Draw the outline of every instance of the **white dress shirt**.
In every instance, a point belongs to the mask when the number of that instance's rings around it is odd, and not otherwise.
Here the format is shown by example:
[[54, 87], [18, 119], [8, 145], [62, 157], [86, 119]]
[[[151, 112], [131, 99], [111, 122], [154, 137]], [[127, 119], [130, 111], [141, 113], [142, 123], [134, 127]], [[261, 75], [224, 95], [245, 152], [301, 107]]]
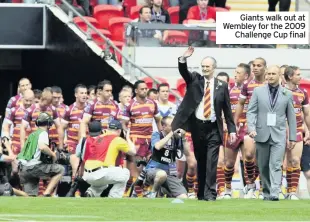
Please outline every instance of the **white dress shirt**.
[[208, 119], [204, 117], [204, 98], [205, 96], [204, 94], [201, 101], [196, 109], [195, 114], [196, 118], [204, 121], [207, 120], [211, 120], [211, 122], [215, 122], [216, 121], [216, 117], [214, 107], [214, 77], [209, 80], [208, 80], [205, 78], [204, 89], [204, 93], [205, 95], [206, 90], [207, 82], [208, 81], [209, 81], [210, 94], [211, 110], [211, 114], [208, 118]]

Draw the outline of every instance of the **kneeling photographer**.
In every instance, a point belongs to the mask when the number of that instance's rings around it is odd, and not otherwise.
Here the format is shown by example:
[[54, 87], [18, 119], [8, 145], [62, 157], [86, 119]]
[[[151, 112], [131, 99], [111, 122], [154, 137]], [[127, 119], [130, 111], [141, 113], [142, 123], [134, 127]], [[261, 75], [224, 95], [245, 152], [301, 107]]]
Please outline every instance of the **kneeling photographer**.
[[171, 125], [173, 117], [168, 116], [161, 119], [161, 123], [164, 131], [153, 133], [151, 143], [152, 151], [152, 155], [150, 160], [145, 169], [146, 174], [145, 181], [148, 184], [153, 184], [153, 188], [151, 192], [148, 197], [152, 198], [156, 197], [159, 190], [161, 193], [171, 197], [183, 198], [187, 198], [187, 192], [181, 180], [177, 176], [176, 157], [181, 158], [182, 155], [189, 156], [189, 145], [185, 138], [185, 130], [179, 129], [172, 133]]
[[117, 120], [111, 120], [105, 133], [106, 134], [102, 134], [102, 127], [100, 122], [94, 121], [90, 122], [88, 126], [89, 131], [89, 135], [83, 145], [83, 141], [81, 140], [76, 149], [76, 155], [85, 162], [83, 179], [90, 185], [86, 192], [86, 197], [100, 197], [103, 191], [107, 189], [109, 185], [114, 185], [109, 192], [108, 197], [113, 198], [122, 198], [128, 180], [130, 175], [129, 170], [126, 168], [120, 167], [122, 159], [122, 152], [131, 155], [136, 155], [136, 148], [129, 138], [129, 134], [127, 134], [127, 141], [120, 137], [122, 130], [122, 124]]
[[48, 130], [53, 124], [53, 120], [51, 116], [43, 112], [39, 114], [39, 115], [36, 121], [37, 129], [36, 131], [30, 134], [21, 151], [17, 158], [19, 161], [19, 170], [21, 182], [24, 186], [24, 190], [28, 195], [33, 196], [38, 196], [39, 179], [51, 179], [46, 189], [43, 194], [45, 196], [51, 196], [52, 192], [62, 178], [64, 171], [64, 167], [61, 165], [55, 163], [57, 160], [56, 154], [50, 149], [49, 145]]

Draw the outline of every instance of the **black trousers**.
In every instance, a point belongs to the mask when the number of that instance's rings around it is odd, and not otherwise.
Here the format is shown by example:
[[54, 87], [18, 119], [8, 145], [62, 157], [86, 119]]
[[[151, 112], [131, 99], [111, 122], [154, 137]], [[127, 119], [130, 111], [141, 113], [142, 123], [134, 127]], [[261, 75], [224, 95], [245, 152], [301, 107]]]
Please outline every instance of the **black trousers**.
[[226, 4], [226, 0], [210, 0], [208, 4], [209, 6], [214, 7], [220, 7], [225, 8]]
[[268, 11], [272, 11], [272, 12], [276, 11], [276, 6], [278, 2], [280, 2], [279, 9], [281, 11], [289, 11], [291, 2], [291, 0], [268, 0], [269, 7]]
[[193, 141], [195, 158], [196, 158], [197, 162], [198, 190], [197, 196], [199, 200], [207, 200], [211, 199], [215, 200], [217, 195], [216, 188], [216, 179], [219, 150], [220, 144], [222, 143], [219, 131], [218, 130], [217, 123], [205, 122], [196, 119], [195, 129], [192, 133], [192, 137]]

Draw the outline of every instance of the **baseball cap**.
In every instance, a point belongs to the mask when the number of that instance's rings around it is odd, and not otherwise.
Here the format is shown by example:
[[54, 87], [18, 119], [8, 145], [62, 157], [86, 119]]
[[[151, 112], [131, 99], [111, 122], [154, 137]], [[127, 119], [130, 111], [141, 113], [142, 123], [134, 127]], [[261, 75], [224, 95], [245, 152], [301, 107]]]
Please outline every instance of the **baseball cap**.
[[95, 137], [101, 134], [102, 134], [102, 127], [100, 122], [98, 121], [93, 121], [89, 123], [88, 126], [89, 130], [89, 134], [91, 137]]
[[120, 121], [116, 120], [111, 120], [109, 124], [109, 127], [107, 128], [115, 130], [122, 129], [122, 123], [121, 125]]

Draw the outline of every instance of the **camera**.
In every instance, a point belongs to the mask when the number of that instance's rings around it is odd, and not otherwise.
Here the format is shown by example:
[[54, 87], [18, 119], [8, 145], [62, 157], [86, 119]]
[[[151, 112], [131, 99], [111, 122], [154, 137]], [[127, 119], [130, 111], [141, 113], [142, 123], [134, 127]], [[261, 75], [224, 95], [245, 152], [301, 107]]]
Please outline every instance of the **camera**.
[[69, 165], [70, 163], [70, 153], [67, 152], [69, 151], [64, 151], [57, 149], [56, 151], [57, 163], [63, 165]]
[[5, 145], [6, 142], [9, 141], [9, 138], [4, 136], [4, 137], [1, 138], [1, 144], [3, 152], [2, 154], [7, 155], [9, 155], [7, 148]]

